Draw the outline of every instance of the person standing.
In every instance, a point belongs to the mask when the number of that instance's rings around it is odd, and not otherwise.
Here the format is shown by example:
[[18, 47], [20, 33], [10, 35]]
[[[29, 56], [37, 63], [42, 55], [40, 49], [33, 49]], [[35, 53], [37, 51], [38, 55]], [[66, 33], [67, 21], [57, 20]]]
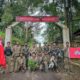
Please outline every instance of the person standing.
[[65, 63], [64, 67], [67, 72], [69, 69], [69, 49], [70, 47], [69, 42], [66, 42], [66, 47], [64, 49], [64, 63]]
[[19, 67], [16, 65], [17, 57], [18, 59], [20, 52], [21, 54], [21, 47], [18, 42], [13, 46], [13, 55], [12, 55], [14, 59], [14, 70], [16, 73], [16, 67]]
[[25, 44], [23, 49], [23, 53], [25, 57], [26, 61], [26, 68], [28, 68], [28, 59], [30, 54], [29, 53], [29, 49], [27, 45], [28, 44]]
[[11, 66], [12, 62], [11, 63], [12, 55], [12, 51], [11, 47], [10, 42], [7, 42], [7, 46], [5, 48], [5, 52], [7, 64], [8, 71], [10, 72], [14, 71], [10, 69], [14, 66]]
[[69, 58], [69, 49], [70, 47], [69, 42], [66, 42], [66, 45], [64, 49], [65, 55], [64, 53], [65, 58]]
[[4, 48], [2, 44], [2, 38], [0, 36], [0, 71], [3, 72], [3, 68], [6, 68], [6, 61], [4, 52]]

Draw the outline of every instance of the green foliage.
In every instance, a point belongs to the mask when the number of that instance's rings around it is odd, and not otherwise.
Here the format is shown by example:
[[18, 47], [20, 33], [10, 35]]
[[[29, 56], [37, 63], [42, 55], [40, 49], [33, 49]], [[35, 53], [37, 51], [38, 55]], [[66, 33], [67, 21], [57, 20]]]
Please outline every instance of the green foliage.
[[22, 44], [20, 45], [24, 44], [24, 41], [14, 36], [12, 36], [12, 44], [16, 44], [14, 43], [19, 42], [19, 44]]
[[1, 31], [0, 30], [0, 35], [4, 40], [5, 36], [5, 33]]
[[77, 12], [73, 15], [73, 19], [79, 18], [80, 20], [80, 2], [79, 4], [78, 0], [73, 0], [72, 3], [76, 11]]
[[15, 26], [13, 29], [13, 35], [19, 38], [23, 38], [23, 33], [24, 33], [21, 27], [19, 26]]
[[[12, 28], [12, 33], [13, 33], [13, 36], [17, 37], [19, 40], [21, 40], [19, 41], [21, 44], [25, 42], [25, 31], [24, 30], [23, 24], [16, 25], [15, 27]], [[16, 41], [16, 40], [13, 40]], [[21, 42], [20, 41], [21, 41]]]
[[30, 47], [31, 47], [34, 41], [32, 32], [31, 28], [32, 27], [28, 28], [26, 35], [27, 35], [26, 40], [26, 41]]
[[10, 7], [6, 7], [2, 16], [1, 19], [4, 24], [8, 25], [13, 19], [12, 11]]
[[29, 67], [31, 71], [34, 71], [38, 66], [37, 62], [32, 60], [33, 59], [29, 59], [28, 64]]
[[52, 23], [49, 23], [47, 31], [46, 31], [48, 42], [55, 42], [57, 38], [61, 36], [61, 32], [60, 27]]
[[36, 7], [40, 4], [43, 3], [44, 0], [27, 0], [28, 4], [28, 6], [32, 6], [32, 4], [35, 8]]
[[78, 3], [78, 0], [73, 0], [72, 3], [74, 7], [78, 10], [80, 9], [80, 3]]
[[43, 3], [43, 0], [38, 0], [34, 1], [33, 5], [36, 6], [38, 6], [38, 4]]
[[[9, 2], [7, 6], [6, 4], [3, 9], [4, 9], [3, 12], [4, 10], [3, 15], [1, 11], [1, 19], [2, 23], [1, 21], [0, 26], [1, 31], [3, 28], [5, 31], [5, 26], [9, 25], [9, 22], [11, 25], [11, 21], [13, 21], [14, 20], [15, 22], [15, 18], [16, 16], [27, 15], [28, 15], [27, 12], [28, 8], [31, 7], [37, 7], [41, 5], [41, 7], [47, 12], [45, 13], [50, 13], [51, 15], [55, 15], [56, 17], [57, 14], [61, 14], [60, 17], [61, 18], [60, 21], [65, 21], [64, 16], [65, 16], [63, 11], [62, 13], [58, 11], [57, 13], [56, 6], [57, 6], [54, 2], [48, 5], [46, 3], [46, 5], [42, 7], [44, 0], [10, 0], [10, 4]], [[54, 40], [58, 37], [60, 37], [61, 32], [60, 31], [58, 27], [57, 29], [57, 26], [53, 24], [49, 24], [48, 30], [47, 31], [48, 41], [56, 41]], [[13, 30], [14, 36], [22, 40], [25, 40], [25, 33], [22, 28], [24, 27], [22, 27], [23, 25], [20, 26], [16, 27], [15, 26]], [[72, 3], [76, 10], [76, 12], [73, 16], [74, 20], [76, 18], [80, 18], [80, 2], [79, 4], [77, 0], [73, 0]], [[33, 41], [33, 36], [31, 32], [31, 30], [29, 30], [28, 33], [28, 40], [27, 41], [30, 46], [31, 46], [34, 40]], [[73, 26], [73, 32], [75, 32], [77, 28], [76, 26]], [[14, 39], [13, 42], [16, 40], [17, 41], [19, 40], [16, 39]], [[76, 21], [75, 25], [77, 23]], [[63, 1], [65, 0], [60, 0]], [[21, 43], [20, 40], [19, 42]], [[63, 3], [62, 1], [61, 3]]]
[[12, 10], [14, 18], [17, 16], [24, 15], [26, 11], [25, 7], [23, 5], [17, 4], [15, 4], [11, 6], [13, 11]]
[[[2, 23], [4, 23], [4, 26], [7, 25], [11, 24], [12, 21], [15, 20], [15, 18], [17, 16], [23, 15], [26, 14], [26, 11], [27, 11], [26, 3], [27, 4], [26, 0], [15, 0], [15, 1], [11, 0], [12, 1], [5, 4], [4, 9], [3, 10], [4, 12], [3, 12], [3, 15], [1, 15], [1, 21], [2, 21]], [[16, 2], [15, 2], [16, 1]]]
[[50, 3], [52, 4], [46, 5], [43, 7], [44, 9], [47, 13], [51, 13], [51, 15], [57, 15], [56, 6], [54, 3]]
[[[12, 36], [12, 40], [11, 38], [12, 42], [13, 45], [15, 42], [20, 42], [18, 43], [22, 44], [25, 42], [23, 40], [18, 38], [14, 36]], [[5, 32], [0, 31], [0, 35], [2, 38], [4, 42], [5, 36]]]

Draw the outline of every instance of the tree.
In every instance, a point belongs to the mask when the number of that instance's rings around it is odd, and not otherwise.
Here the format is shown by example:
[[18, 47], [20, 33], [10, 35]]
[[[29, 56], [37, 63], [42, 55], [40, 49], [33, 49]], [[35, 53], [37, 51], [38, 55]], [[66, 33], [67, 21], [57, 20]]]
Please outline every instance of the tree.
[[[46, 13], [46, 14], [58, 16], [60, 17], [60, 21], [63, 22], [61, 21], [65, 22], [61, 24], [67, 25], [64, 23], [66, 22], [65, 18], [64, 5], [63, 7], [64, 3], [64, 0], [55, 0], [57, 1], [53, 0], [53, 2], [51, 3], [47, 2], [46, 4], [45, 1], [46, 0], [10, 0], [5, 4], [3, 5], [5, 5], [3, 9], [2, 7], [3, 11], [3, 14], [1, 16], [2, 26], [4, 27], [0, 27], [4, 29], [6, 27], [2, 25], [4, 24], [7, 25], [11, 24], [12, 20], [14, 22], [15, 21], [15, 17], [18, 16], [25, 15], [29, 15], [28, 12], [29, 8], [31, 8], [31, 11], [34, 11], [35, 8], [40, 7], [42, 11], [45, 11]], [[71, 4], [71, 7], [75, 9], [72, 10], [76, 10], [74, 11], [76, 12], [72, 11], [73, 17], [73, 19], [79, 18], [80, 16], [80, 3], [76, 0], [68, 0], [68, 1], [68, 5], [70, 2], [69, 1], [72, 1]], [[53, 38], [53, 34], [56, 38], [57, 33], [59, 30], [59, 28], [57, 28], [57, 30], [46, 33], [49, 35], [52, 35], [50, 36], [52, 37], [48, 36], [50, 40], [51, 40], [55, 39]], [[52, 24], [54, 25], [50, 24], [49, 24], [48, 28], [49, 30], [50, 26], [52, 27], [55, 26], [55, 23]], [[18, 37], [20, 36], [15, 32]], [[73, 31], [77, 30], [75, 29], [75, 27]], [[18, 29], [20, 27], [19, 25]], [[29, 40], [31, 38], [30, 36]], [[22, 26], [24, 26], [23, 24]], [[60, 32], [61, 34], [61, 31]]]
[[63, 38], [60, 36], [62, 36], [61, 32], [61, 28], [58, 26], [52, 23], [49, 23], [48, 26], [47, 31], [44, 33], [47, 34], [47, 38], [48, 42], [56, 42], [56, 39], [59, 37]]
[[6, 26], [10, 24], [11, 22], [12, 20], [13, 22], [13, 17], [11, 8], [10, 7], [6, 7], [2, 16], [1, 19], [4, 24], [4, 26]]
[[56, 6], [54, 3], [52, 3], [48, 5], [44, 5], [43, 8], [46, 12], [48, 14], [56, 16], [57, 15], [57, 11]]

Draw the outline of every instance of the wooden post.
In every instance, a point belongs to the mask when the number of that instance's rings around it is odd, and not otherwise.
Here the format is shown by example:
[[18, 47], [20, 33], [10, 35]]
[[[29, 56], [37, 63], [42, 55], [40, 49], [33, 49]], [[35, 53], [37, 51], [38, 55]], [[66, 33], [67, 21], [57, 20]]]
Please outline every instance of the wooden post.
[[11, 27], [7, 27], [9, 28], [6, 28], [5, 39], [5, 48], [7, 46], [7, 42], [11, 42], [12, 31]]
[[64, 29], [63, 27], [63, 46], [65, 47], [66, 46], [66, 42], [69, 42], [70, 44], [70, 39], [69, 32], [69, 28], [65, 27]]

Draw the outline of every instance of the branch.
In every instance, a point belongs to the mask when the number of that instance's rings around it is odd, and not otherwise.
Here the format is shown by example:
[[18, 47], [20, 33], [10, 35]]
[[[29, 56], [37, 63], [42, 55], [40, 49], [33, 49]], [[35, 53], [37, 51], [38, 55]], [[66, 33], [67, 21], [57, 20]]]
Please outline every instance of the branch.
[[7, 26], [7, 28], [11, 28], [15, 26], [21, 22], [13, 22], [11, 25]]
[[58, 22], [56, 23], [54, 23], [62, 28], [66, 28], [68, 27], [60, 22]]

